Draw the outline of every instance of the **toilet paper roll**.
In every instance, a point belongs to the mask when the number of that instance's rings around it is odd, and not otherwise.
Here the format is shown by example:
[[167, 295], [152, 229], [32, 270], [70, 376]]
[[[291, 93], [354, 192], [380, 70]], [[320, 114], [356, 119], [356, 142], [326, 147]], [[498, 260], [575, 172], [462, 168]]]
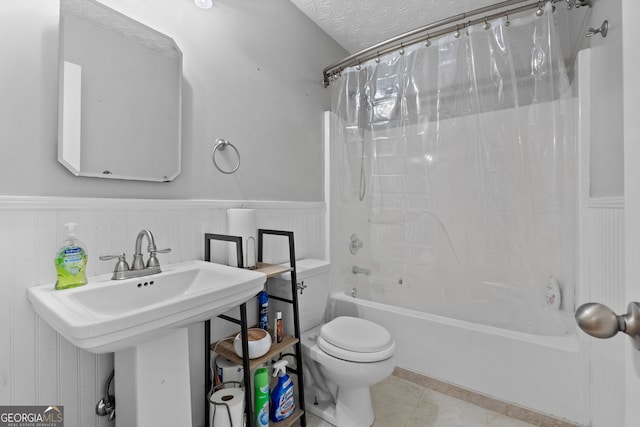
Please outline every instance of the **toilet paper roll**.
[[233, 388], [229, 389], [224, 389], [214, 392], [210, 399], [210, 427], [221, 427], [242, 426], [244, 411], [244, 391], [240, 388]]
[[[234, 236], [240, 236], [242, 239], [244, 258], [243, 263], [245, 268], [252, 268], [256, 266], [257, 231], [256, 220], [256, 213], [255, 209], [227, 209], [228, 230], [228, 234]], [[236, 245], [230, 243], [228, 252], [229, 256], [229, 265], [237, 267]]]
[[215, 360], [216, 371], [219, 382], [243, 382], [243, 366], [230, 361], [222, 356], [218, 356]]

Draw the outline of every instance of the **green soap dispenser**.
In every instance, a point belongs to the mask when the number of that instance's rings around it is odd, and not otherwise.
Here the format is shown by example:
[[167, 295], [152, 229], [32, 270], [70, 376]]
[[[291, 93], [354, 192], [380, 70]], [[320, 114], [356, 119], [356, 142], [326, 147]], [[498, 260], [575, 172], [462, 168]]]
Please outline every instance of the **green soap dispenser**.
[[76, 223], [68, 223], [64, 225], [67, 227], [67, 236], [56, 256], [55, 263], [57, 274], [57, 281], [55, 285], [55, 289], [65, 289], [85, 285], [87, 282], [85, 271], [87, 260], [87, 252], [84, 245], [79, 241], [75, 232]]

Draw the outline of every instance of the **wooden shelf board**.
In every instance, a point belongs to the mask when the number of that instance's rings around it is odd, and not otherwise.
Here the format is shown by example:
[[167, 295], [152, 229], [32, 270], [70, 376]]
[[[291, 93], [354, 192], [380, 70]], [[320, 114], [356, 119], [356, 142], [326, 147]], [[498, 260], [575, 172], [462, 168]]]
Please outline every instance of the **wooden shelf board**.
[[[296, 338], [291, 336], [285, 335], [281, 343], [273, 343], [269, 351], [264, 355], [258, 358], [250, 359], [250, 370], [260, 367], [263, 363], [270, 360], [276, 355], [284, 351], [300, 341]], [[243, 365], [242, 358], [238, 357], [233, 347], [233, 339], [227, 338], [211, 345], [210, 350], [214, 351], [234, 363], [241, 365]]]
[[271, 277], [279, 275], [285, 273], [293, 271], [294, 270], [290, 267], [280, 265], [270, 264], [258, 262], [257, 267], [254, 271], [258, 271], [263, 273], [267, 275], [267, 277]]
[[294, 425], [296, 421], [298, 421], [302, 416], [304, 412], [298, 408], [296, 408], [293, 414], [284, 420], [278, 422], [274, 422], [270, 420], [269, 421], [269, 426], [288, 427]]

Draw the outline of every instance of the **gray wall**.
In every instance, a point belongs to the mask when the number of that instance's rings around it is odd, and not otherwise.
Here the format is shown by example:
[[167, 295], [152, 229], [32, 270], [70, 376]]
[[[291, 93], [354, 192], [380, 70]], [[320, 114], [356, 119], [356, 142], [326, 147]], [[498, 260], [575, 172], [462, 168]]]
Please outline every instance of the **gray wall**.
[[595, 1], [589, 21], [589, 27], [598, 28], [606, 18], [609, 22], [609, 29], [607, 38], [596, 36], [591, 38], [592, 57], [591, 110], [590, 191], [591, 197], [620, 196], [624, 194], [623, 104], [622, 37], [622, 9], [620, 0], [606, 1]]
[[[105, 4], [173, 37], [184, 53], [183, 134], [182, 174], [172, 183], [151, 183], [75, 177], [57, 162], [58, 33], [59, 3], [51, 0], [3, 0], [0, 4], [0, 52], [4, 53], [0, 73], [0, 139], [2, 146], [0, 173], [0, 195], [197, 199], [323, 201], [323, 166], [322, 112], [330, 107], [329, 91], [324, 89], [321, 82], [323, 68], [348, 54], [287, 0], [216, 0], [210, 10], [200, 10], [189, 0], [159, 0], [149, 1], [103, 0]], [[235, 175], [222, 175], [211, 164], [211, 151], [218, 136], [230, 140], [242, 154], [242, 166]]]

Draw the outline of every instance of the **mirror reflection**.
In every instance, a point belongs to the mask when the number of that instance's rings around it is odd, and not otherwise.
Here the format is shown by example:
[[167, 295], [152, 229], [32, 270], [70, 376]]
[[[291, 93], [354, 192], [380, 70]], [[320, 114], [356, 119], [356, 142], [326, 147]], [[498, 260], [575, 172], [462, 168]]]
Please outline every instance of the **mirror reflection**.
[[59, 64], [60, 69], [58, 159], [72, 174], [83, 176], [154, 181], [172, 181], [181, 171], [181, 132], [182, 54], [173, 39], [93, 0], [61, 0]]

